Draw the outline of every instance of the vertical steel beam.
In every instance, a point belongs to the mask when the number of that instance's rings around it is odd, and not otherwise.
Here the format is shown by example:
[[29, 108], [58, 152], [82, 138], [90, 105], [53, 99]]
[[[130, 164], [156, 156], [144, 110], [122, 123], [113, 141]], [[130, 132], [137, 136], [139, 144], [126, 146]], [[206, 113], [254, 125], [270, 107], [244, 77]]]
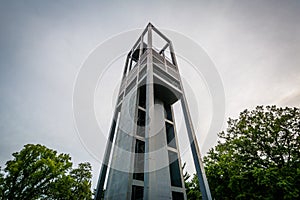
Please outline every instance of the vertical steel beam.
[[184, 92], [181, 99], [181, 103], [186, 126], [189, 140], [195, 166], [202, 195], [203, 200], [210, 200], [212, 199], [208, 183], [206, 177], [203, 164], [201, 159], [201, 155], [198, 144], [196, 136], [194, 131], [192, 122], [188, 107], [186, 98]]
[[170, 40], [169, 44], [170, 44], [169, 48], [170, 46], [170, 52], [173, 64], [175, 65], [178, 70], [178, 65], [175, 54], [172, 42]]
[[99, 181], [98, 179], [97, 189], [95, 195], [94, 200], [101, 200], [103, 193], [104, 184], [107, 172], [107, 168], [109, 163], [109, 159], [111, 154], [112, 145], [114, 137], [117, 124], [117, 111], [115, 111], [111, 127], [110, 129], [109, 140], [107, 141], [105, 153], [100, 172]]
[[[181, 104], [184, 117], [188, 135], [189, 140], [195, 166], [198, 178], [198, 180], [203, 199], [206, 200], [210, 200], [212, 199], [210, 190], [208, 182], [206, 177], [204, 168], [200, 151], [195, 133], [192, 122], [184, 90], [183, 85], [181, 80], [180, 78], [180, 82], [182, 91]], [[170, 51], [173, 63], [177, 68], [178, 70], [178, 65], [173, 45], [171, 41], [169, 42], [170, 46]]]
[[129, 61], [129, 55], [131, 54], [128, 54], [126, 58], [126, 61], [123, 74], [123, 78], [127, 76], [127, 72]]
[[153, 116], [154, 96], [153, 77], [152, 56], [152, 26], [150, 23], [147, 27], [148, 31], [148, 45], [147, 52], [148, 50], [147, 61], [147, 69], [146, 90], [146, 117], [145, 138], [145, 153], [144, 160], [145, 158], [144, 173], [144, 200], [151, 200], [150, 196], [151, 192], [149, 187], [150, 181], [149, 177], [150, 165], [149, 147], [150, 135], [150, 121]]
[[141, 57], [143, 53], [144, 52], [142, 52], [144, 47], [143, 46], [143, 36], [140, 36], [139, 52], [138, 66], [140, 67], [141, 61]]
[[[180, 155], [179, 144], [177, 134], [177, 128], [175, 123], [174, 112], [173, 108], [171, 106], [171, 111], [172, 115], [173, 123], [175, 138], [177, 150], [177, 153], [179, 165], [180, 167], [179, 166], [181, 176], [182, 188], [186, 191], [184, 179], [183, 174], [183, 170], [182, 165], [183, 167], [180, 156], [181, 154]], [[187, 196], [186, 192], [184, 192], [184, 199], [182, 200], [187, 200]]]

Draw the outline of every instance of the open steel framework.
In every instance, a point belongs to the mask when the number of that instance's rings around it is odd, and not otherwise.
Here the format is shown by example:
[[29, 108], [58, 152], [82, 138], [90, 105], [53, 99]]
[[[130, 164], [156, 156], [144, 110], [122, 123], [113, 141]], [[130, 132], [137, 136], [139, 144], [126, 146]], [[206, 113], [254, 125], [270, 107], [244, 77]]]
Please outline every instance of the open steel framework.
[[[102, 164], [95, 196], [95, 200], [106, 199], [143, 199], [147, 200], [158, 199], [186, 199], [186, 195], [183, 178], [174, 117], [172, 105], [176, 102], [180, 100], [194, 162], [203, 199], [211, 199], [209, 187], [204, 171], [201, 156], [184, 92], [172, 43], [169, 39], [158, 30], [150, 23], [149, 23], [127, 56], [122, 80], [117, 101], [104, 157]], [[156, 47], [156, 42], [160, 44], [160, 48]], [[107, 176], [108, 166], [111, 167]], [[103, 189], [106, 182], [106, 190]]]

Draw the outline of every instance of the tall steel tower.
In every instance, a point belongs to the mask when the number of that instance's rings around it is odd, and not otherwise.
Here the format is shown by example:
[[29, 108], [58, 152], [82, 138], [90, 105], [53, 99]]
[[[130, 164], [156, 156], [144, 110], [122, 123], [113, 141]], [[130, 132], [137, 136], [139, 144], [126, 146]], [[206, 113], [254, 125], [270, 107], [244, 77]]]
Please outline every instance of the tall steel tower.
[[[172, 104], [180, 100], [182, 108], [190, 145], [203, 199], [211, 199], [211, 195], [204, 171], [199, 148], [198, 146], [180, 76], [172, 42], [150, 23], [149, 23], [127, 56], [125, 67], [117, 101], [104, 157], [99, 177], [95, 200], [106, 199], [122, 200], [139, 199], [151, 200], [170, 199], [176, 200], [187, 199], [185, 190], [175, 123]], [[104, 185], [106, 183], [105, 192]]]

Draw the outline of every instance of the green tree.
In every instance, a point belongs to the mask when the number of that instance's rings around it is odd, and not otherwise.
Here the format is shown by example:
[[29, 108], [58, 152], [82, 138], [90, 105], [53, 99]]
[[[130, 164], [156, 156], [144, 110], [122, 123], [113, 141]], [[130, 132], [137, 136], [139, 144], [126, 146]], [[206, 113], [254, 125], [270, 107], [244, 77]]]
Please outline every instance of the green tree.
[[4, 194], [4, 175], [2, 174], [1, 167], [0, 168], [0, 199]]
[[[191, 175], [186, 171], [183, 176], [186, 190], [187, 199], [190, 200], [201, 200], [202, 198], [202, 196], [200, 190], [198, 179], [196, 174], [193, 174], [193, 176], [191, 179]], [[186, 163], [185, 162], [182, 168], [184, 171], [186, 164]]]
[[204, 159], [206, 167], [206, 173], [213, 197], [217, 199], [300, 199], [300, 112], [299, 108], [278, 108], [275, 106], [259, 106], [253, 111], [246, 110], [241, 112], [238, 119], [229, 119], [227, 131], [219, 133], [220, 140], [217, 146], [210, 150], [208, 154]]
[[72, 166], [71, 157], [67, 154], [58, 154], [57, 152], [42, 145], [27, 144], [21, 151], [13, 154], [13, 160], [8, 161], [4, 170], [4, 175], [0, 175], [0, 193], [2, 189], [2, 195], [3, 199], [22, 199], [26, 200], [39, 199], [92, 199], [91, 186], [91, 165], [88, 163], [83, 163], [79, 164], [78, 168], [73, 169]]
[[185, 179], [185, 184], [187, 199], [190, 200], [201, 200], [202, 198], [202, 196], [200, 190], [198, 179], [196, 174], [194, 174], [192, 178], [189, 181], [190, 175], [188, 175], [188, 179]]

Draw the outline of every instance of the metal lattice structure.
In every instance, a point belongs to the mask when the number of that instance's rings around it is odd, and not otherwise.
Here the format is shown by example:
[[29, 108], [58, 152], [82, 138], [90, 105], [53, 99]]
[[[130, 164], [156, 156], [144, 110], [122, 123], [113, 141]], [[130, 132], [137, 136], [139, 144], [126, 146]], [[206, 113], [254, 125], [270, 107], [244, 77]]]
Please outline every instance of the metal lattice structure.
[[[187, 199], [185, 189], [177, 137], [176, 127], [172, 105], [176, 102], [180, 100], [191, 149], [203, 199], [211, 199], [209, 187], [206, 179], [199, 149], [187, 103], [183, 88], [173, 47], [172, 42], [150, 23], [149, 23], [127, 56], [122, 80], [111, 126], [109, 136], [99, 178], [95, 196], [95, 200], [106, 199], [126, 200], [133, 199], [157, 200], [162, 199]], [[154, 45], [155, 41], [160, 44], [160, 48]]]

